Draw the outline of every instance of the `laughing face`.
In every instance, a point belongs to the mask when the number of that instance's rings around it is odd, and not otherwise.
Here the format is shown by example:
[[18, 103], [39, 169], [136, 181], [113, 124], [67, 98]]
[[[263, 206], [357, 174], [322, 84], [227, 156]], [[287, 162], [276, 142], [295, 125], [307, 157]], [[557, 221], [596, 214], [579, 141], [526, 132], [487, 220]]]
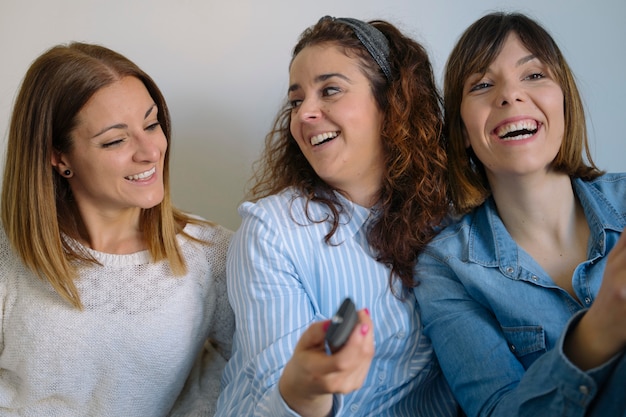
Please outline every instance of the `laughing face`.
[[551, 164], [558, 152], [564, 135], [564, 96], [560, 85], [556, 82], [548, 68], [524, 47], [516, 34], [512, 32], [507, 37], [500, 53], [487, 69], [486, 74], [476, 74], [468, 77], [464, 85], [461, 113], [466, 135], [466, 146], [471, 147], [484, 166], [490, 182], [498, 175], [522, 175], [530, 173], [544, 173], [549, 171]]
[[158, 109], [142, 82], [135, 77], [125, 77], [95, 93], [77, 115], [78, 124], [71, 134], [73, 146], [69, 153], [58, 155], [53, 163], [61, 174], [66, 170], [71, 170], [68, 180], [77, 205], [83, 214], [95, 212], [114, 216], [126, 211], [138, 212], [138, 208], [151, 208], [160, 203], [164, 197], [163, 174], [164, 159], [167, 147], [167, 141], [157, 118]]
[[363, 73], [357, 58], [349, 57], [336, 46], [324, 44], [304, 48], [293, 60], [290, 70], [289, 100], [293, 106], [291, 116], [291, 132], [304, 155], [317, 174], [333, 188], [343, 191], [356, 203], [368, 206], [380, 188], [383, 172], [383, 154], [380, 134], [383, 116], [373, 96], [368, 78]]

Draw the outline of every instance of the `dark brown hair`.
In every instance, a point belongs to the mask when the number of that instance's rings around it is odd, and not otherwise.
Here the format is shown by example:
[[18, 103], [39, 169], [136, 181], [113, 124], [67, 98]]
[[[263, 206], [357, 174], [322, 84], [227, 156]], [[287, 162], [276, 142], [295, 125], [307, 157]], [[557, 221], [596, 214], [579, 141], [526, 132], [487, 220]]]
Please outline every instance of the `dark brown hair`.
[[450, 194], [455, 211], [459, 214], [464, 214], [483, 203], [491, 193], [482, 163], [478, 159], [465, 145], [464, 126], [460, 111], [463, 98], [463, 87], [470, 75], [484, 73], [499, 54], [508, 35], [514, 32], [526, 48], [548, 67], [563, 91], [564, 103], [565, 131], [560, 149], [552, 164], [554, 170], [585, 179], [593, 179], [603, 173], [594, 165], [589, 149], [583, 104], [572, 72], [554, 40], [544, 28], [532, 19], [522, 14], [497, 12], [486, 15], [468, 27], [459, 39], [452, 51], [447, 62], [444, 79], [444, 98], [445, 132], [448, 142], [448, 155]]

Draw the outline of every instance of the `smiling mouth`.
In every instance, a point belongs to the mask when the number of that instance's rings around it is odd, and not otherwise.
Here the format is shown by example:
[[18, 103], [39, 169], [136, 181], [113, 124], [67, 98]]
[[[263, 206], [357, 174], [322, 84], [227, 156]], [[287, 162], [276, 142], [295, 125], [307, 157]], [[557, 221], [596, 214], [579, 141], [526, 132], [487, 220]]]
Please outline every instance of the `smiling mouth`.
[[538, 131], [539, 123], [534, 120], [525, 120], [519, 122], [508, 124], [502, 125], [495, 129], [495, 134], [502, 140], [508, 141], [511, 140], [522, 140], [531, 137]]
[[141, 173], [132, 175], [125, 177], [127, 180], [136, 181], [143, 180], [148, 178], [152, 176], [156, 171], [156, 167], [154, 167], [149, 170]]
[[329, 141], [335, 138], [339, 135], [339, 132], [334, 131], [336, 132], [327, 132], [313, 136], [310, 140], [311, 145], [314, 146], [320, 145]]

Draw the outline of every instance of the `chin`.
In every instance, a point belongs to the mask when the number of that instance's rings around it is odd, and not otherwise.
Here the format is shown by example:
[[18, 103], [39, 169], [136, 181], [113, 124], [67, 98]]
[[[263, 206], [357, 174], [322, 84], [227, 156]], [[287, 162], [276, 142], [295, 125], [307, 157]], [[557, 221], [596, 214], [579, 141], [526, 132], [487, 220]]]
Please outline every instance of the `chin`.
[[137, 206], [142, 209], [150, 209], [156, 207], [162, 203], [164, 198], [163, 196], [159, 196], [161, 197], [156, 197], [148, 199], [138, 203]]

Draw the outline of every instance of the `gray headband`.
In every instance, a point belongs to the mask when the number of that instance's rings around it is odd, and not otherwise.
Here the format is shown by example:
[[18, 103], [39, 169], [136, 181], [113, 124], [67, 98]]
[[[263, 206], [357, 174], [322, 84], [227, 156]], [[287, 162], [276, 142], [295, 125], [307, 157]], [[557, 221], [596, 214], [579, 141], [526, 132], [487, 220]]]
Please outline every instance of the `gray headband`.
[[366, 22], [352, 18], [333, 18], [327, 15], [324, 19], [330, 18], [334, 20], [345, 24], [349, 26], [366, 49], [379, 66], [389, 82], [392, 80], [392, 73], [388, 61], [390, 52], [389, 43], [386, 37], [377, 28]]

